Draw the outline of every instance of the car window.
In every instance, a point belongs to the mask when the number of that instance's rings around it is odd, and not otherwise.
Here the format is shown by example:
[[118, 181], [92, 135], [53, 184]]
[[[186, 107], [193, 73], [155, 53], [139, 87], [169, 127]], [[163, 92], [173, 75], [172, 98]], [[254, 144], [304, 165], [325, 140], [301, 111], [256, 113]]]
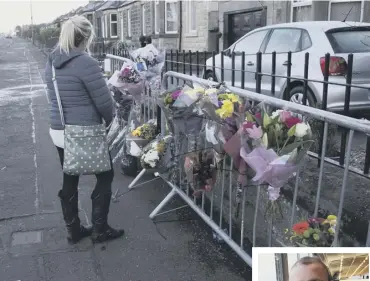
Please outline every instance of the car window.
[[301, 47], [300, 51], [305, 50], [311, 47], [312, 46], [312, 42], [310, 37], [307, 31], [306, 30], [302, 30]]
[[271, 53], [275, 51], [277, 53], [286, 53], [290, 51], [295, 52], [299, 50], [299, 45], [301, 34], [301, 29], [297, 29], [289, 28], [291, 29], [286, 28], [288, 29], [275, 29], [272, 34], [270, 38], [266, 48], [265, 53]]
[[370, 52], [370, 30], [357, 30], [353, 29], [353, 30], [328, 33], [327, 35], [335, 53], [355, 53]]
[[244, 52], [247, 54], [255, 54], [259, 52], [262, 43], [266, 36], [268, 32], [268, 30], [263, 30], [261, 31], [255, 32], [243, 38], [243, 39], [236, 43], [233, 51], [236, 52]]

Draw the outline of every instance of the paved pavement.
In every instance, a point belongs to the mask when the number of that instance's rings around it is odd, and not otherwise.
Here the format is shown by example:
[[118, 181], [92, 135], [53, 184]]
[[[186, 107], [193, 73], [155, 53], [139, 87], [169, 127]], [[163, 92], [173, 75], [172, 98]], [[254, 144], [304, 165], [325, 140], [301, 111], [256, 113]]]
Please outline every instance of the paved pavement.
[[[64, 227], [56, 194], [61, 185], [61, 169], [57, 159], [57, 154], [48, 135], [48, 107], [42, 78], [46, 57], [28, 42], [16, 38], [11, 45], [9, 40], [0, 38], [0, 147], [0, 281], [20, 280], [25, 281], [60, 281], [64, 280], [135, 281], [157, 281], [251, 280], [251, 270], [226, 247], [213, 242], [211, 230], [189, 210], [161, 216], [155, 224], [147, 216], [170, 189], [160, 184], [143, 186], [121, 196], [119, 202], [111, 205], [110, 221], [113, 226], [126, 228], [126, 238], [95, 247], [88, 239], [75, 246], [71, 246], [66, 243]], [[85, 223], [89, 223], [91, 204], [89, 198], [94, 184], [93, 177], [83, 177], [80, 182], [80, 217]], [[125, 192], [131, 179], [120, 175], [117, 168], [114, 186]], [[180, 206], [182, 202], [174, 201], [172, 206]]]

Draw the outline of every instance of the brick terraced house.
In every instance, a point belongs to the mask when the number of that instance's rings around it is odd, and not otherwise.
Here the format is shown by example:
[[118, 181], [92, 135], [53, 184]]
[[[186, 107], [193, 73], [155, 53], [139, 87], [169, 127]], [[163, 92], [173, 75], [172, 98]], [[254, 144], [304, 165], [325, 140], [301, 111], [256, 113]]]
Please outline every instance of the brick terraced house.
[[[97, 37], [106, 44], [122, 41], [131, 46], [138, 47], [140, 35], [151, 35], [154, 44], [162, 48], [197, 51], [219, 51], [225, 49], [245, 34], [253, 29], [267, 25], [295, 21], [322, 20], [341, 20], [370, 22], [370, 1], [360, 0], [329, 0], [321, 1], [311, 0], [273, 1], [220, 0], [216, 1], [204, 0], [137, 0], [115, 1], [91, 1], [84, 7], [78, 9], [73, 13], [84, 15], [93, 23]], [[64, 22], [73, 12], [58, 18], [58, 22]]]

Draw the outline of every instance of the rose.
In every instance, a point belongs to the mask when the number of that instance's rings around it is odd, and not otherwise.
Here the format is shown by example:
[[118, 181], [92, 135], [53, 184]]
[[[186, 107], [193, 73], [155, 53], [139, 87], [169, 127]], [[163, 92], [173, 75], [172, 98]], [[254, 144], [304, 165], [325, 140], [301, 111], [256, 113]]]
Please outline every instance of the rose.
[[309, 130], [309, 126], [307, 124], [303, 123], [297, 123], [295, 126], [295, 131], [294, 135], [299, 138], [301, 138], [305, 136], [308, 132]]
[[283, 121], [288, 128], [290, 128], [302, 122], [303, 121], [299, 118], [295, 117], [290, 117], [286, 119], [284, 120], [286, 121]]
[[288, 119], [292, 117], [291, 112], [283, 110], [278, 110], [275, 112], [279, 112], [281, 122], [285, 123]]

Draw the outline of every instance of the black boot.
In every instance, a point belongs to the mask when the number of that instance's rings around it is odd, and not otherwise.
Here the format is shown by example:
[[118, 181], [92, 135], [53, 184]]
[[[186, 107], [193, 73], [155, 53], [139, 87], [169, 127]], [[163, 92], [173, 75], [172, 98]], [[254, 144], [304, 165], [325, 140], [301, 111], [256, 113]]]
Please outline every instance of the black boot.
[[64, 198], [62, 191], [59, 191], [58, 196], [60, 198], [62, 209], [63, 217], [66, 224], [68, 235], [67, 239], [70, 244], [74, 244], [78, 242], [82, 239], [92, 234], [92, 228], [86, 228], [80, 224], [80, 220], [78, 214], [78, 193], [76, 192], [69, 198]]
[[122, 237], [124, 234], [124, 230], [116, 230], [110, 227], [107, 222], [111, 199], [111, 192], [100, 193], [96, 194], [94, 191], [91, 197], [92, 201], [92, 218], [93, 228], [92, 239], [93, 243], [100, 243]]

